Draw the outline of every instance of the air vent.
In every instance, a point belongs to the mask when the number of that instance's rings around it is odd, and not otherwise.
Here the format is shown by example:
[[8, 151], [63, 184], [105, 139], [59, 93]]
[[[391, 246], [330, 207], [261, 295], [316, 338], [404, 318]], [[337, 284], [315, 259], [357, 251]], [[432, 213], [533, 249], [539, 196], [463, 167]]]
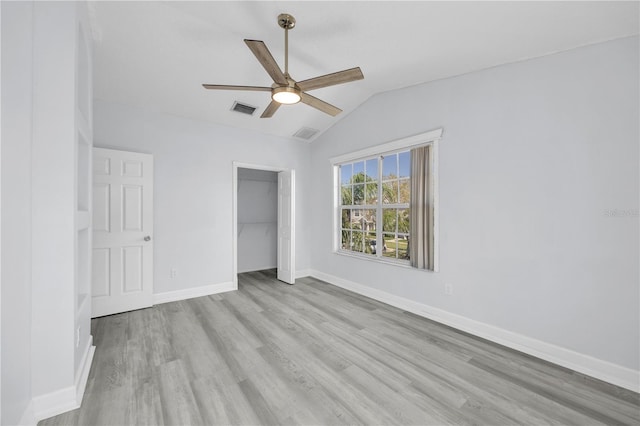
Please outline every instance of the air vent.
[[319, 131], [319, 130], [306, 127], [303, 127], [297, 131], [293, 136], [302, 139], [308, 140], [315, 136]]
[[252, 106], [235, 101], [231, 109], [233, 111], [249, 115], [253, 115], [253, 114], [257, 108]]

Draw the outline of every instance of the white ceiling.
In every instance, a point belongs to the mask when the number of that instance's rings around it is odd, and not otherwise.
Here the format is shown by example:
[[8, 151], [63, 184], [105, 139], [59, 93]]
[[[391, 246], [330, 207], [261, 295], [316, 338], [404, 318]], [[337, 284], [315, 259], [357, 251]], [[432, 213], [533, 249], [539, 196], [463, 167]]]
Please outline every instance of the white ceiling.
[[[272, 1], [248, 2], [220, 2], [152, 1], [147, 2], [91, 2], [90, 8], [94, 37], [94, 92], [97, 99], [129, 104], [160, 112], [288, 137], [304, 126], [324, 131], [374, 94], [612, 39], [639, 34], [639, 2], [350, 2]], [[214, 91], [202, 89], [201, 83], [269, 86], [273, 82], [245, 44], [244, 38], [263, 40], [283, 68], [284, 36], [275, 19], [283, 11], [296, 17], [297, 25], [290, 33], [290, 74], [298, 81], [360, 65], [366, 79], [342, 85], [315, 90], [311, 94], [344, 109], [338, 117], [331, 117], [303, 104], [281, 107], [271, 119], [258, 118], [271, 99], [268, 92]], [[253, 117], [229, 110], [235, 100], [258, 107]]]

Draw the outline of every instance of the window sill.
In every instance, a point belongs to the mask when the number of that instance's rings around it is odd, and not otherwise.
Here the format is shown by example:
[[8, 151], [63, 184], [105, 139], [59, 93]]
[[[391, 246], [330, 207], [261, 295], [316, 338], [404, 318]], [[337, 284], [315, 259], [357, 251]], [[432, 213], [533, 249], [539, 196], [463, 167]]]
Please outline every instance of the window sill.
[[438, 272], [438, 270], [432, 270], [415, 268], [410, 265], [409, 261], [400, 261], [374, 257], [363, 255], [356, 253], [347, 251], [339, 250], [334, 250], [334, 254], [341, 256], [358, 259], [366, 261], [380, 264], [391, 265], [393, 266], [416, 271], [432, 273]]
[[333, 253], [338, 255], [367, 261], [382, 264], [391, 265], [407, 269], [420, 270], [410, 265], [409, 261], [401, 260], [393, 260], [386, 258], [381, 258], [375, 257], [368, 255], [364, 255], [352, 252], [340, 250], [337, 250]]

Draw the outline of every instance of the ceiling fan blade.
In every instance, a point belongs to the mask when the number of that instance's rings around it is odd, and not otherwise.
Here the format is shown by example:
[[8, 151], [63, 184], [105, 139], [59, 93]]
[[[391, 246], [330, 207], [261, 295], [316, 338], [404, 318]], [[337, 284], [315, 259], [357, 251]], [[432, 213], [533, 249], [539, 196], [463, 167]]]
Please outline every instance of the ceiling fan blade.
[[338, 115], [342, 110], [330, 104], [312, 96], [306, 93], [301, 93], [301, 102], [302, 102], [319, 110], [332, 116]]
[[288, 81], [263, 41], [245, 39], [244, 41], [271, 77], [276, 84], [284, 85], [288, 85]]
[[359, 66], [351, 69], [341, 71], [305, 80], [297, 83], [301, 90], [306, 91], [316, 89], [363, 79], [364, 77]]
[[269, 118], [273, 116], [276, 111], [277, 111], [281, 104], [275, 101], [272, 101], [267, 107], [264, 111], [260, 118]]
[[223, 90], [235, 90], [256, 91], [269, 91], [273, 90], [269, 87], [250, 86], [226, 85], [203, 84], [202, 86], [206, 89]]

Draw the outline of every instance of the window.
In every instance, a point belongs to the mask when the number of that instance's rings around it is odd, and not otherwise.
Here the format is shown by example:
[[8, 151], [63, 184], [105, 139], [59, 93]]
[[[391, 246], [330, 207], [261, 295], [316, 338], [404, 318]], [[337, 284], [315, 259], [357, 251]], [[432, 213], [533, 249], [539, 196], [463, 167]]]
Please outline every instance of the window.
[[435, 145], [441, 134], [441, 130], [389, 143], [373, 148], [332, 159], [336, 180], [336, 253], [356, 255], [367, 259], [406, 265], [436, 271], [437, 252], [436, 167], [436, 150]]
[[[409, 254], [407, 249], [409, 236], [410, 166], [410, 151], [402, 151], [339, 165], [340, 186], [341, 234], [341, 249], [371, 255], [380, 255], [388, 258], [408, 260]], [[378, 233], [383, 237], [378, 245]], [[382, 247], [381, 251], [376, 249]]]

